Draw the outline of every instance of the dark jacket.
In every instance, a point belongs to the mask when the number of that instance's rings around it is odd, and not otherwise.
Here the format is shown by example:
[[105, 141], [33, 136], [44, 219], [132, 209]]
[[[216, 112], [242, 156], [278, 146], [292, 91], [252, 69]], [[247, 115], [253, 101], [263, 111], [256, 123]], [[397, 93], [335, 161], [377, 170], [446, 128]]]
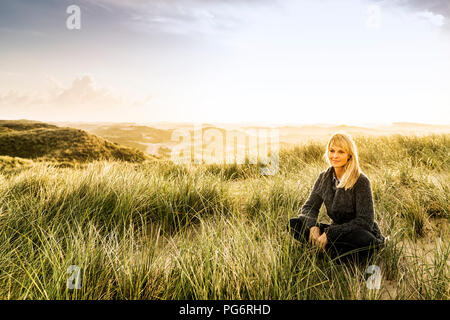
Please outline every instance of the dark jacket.
[[334, 179], [334, 169], [331, 165], [328, 169], [320, 173], [318, 178], [308, 199], [301, 209], [301, 215], [307, 218], [306, 226], [308, 229], [314, 225], [318, 225], [317, 220], [318, 214], [322, 203], [325, 203], [327, 213], [333, 222], [325, 231], [328, 241], [334, 242], [340, 234], [349, 232], [358, 228], [362, 228], [369, 231], [382, 243], [384, 238], [377, 224], [374, 220], [374, 211], [372, 190], [370, 182], [366, 175], [361, 172], [357, 181], [351, 189], [345, 190], [341, 188], [336, 189]]

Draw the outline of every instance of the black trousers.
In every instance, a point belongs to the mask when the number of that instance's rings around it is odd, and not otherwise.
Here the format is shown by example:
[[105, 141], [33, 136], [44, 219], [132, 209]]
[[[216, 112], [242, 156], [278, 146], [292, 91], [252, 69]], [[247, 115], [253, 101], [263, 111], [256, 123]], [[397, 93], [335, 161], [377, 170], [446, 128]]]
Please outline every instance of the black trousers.
[[[362, 228], [358, 228], [348, 233], [341, 234], [333, 243], [329, 241], [324, 249], [334, 257], [348, 254], [353, 257], [366, 258], [370, 255], [377, 249], [381, 248], [376, 238], [371, 232]], [[288, 230], [297, 241], [308, 243], [310, 230], [305, 227], [306, 218], [301, 216], [299, 217], [290, 219], [288, 226]], [[330, 225], [323, 223], [319, 223], [320, 234], [323, 234], [325, 228]]]

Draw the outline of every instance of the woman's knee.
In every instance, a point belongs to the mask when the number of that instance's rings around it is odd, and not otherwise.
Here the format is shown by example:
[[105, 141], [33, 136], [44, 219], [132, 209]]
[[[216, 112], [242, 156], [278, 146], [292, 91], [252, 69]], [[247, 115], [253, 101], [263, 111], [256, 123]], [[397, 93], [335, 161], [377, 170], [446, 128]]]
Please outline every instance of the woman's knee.
[[351, 245], [356, 248], [367, 247], [376, 245], [378, 242], [377, 238], [369, 231], [365, 229], [361, 228], [358, 228], [346, 234], [340, 239], [341, 241]]

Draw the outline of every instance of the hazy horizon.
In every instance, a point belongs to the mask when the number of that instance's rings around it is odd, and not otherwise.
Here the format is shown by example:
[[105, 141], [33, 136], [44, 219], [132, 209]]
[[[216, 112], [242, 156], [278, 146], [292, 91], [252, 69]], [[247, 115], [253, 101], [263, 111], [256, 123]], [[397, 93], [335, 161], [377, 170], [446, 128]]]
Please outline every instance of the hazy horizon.
[[258, 121], [260, 122], [242, 121], [229, 122], [211, 121], [161, 121], [91, 121], [87, 120], [73, 121], [66, 121], [62, 120], [50, 121], [25, 118], [0, 118], [0, 121], [32, 121], [45, 122], [55, 124], [110, 124], [117, 125], [121, 124], [142, 125], [146, 126], [159, 125], [219, 125], [242, 126], [266, 126], [289, 127], [335, 127], [356, 127], [367, 128], [387, 126], [400, 126], [443, 127], [450, 129], [450, 123], [435, 124], [431, 123], [401, 121], [395, 122], [380, 122], [347, 124], [343, 123], [307, 123], [285, 122], [266, 122]]

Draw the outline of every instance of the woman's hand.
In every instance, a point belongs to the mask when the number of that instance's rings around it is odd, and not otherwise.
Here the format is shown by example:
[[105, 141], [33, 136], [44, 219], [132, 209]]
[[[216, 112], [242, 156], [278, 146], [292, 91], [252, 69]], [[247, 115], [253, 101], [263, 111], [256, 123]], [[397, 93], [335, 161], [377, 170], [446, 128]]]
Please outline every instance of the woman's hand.
[[324, 252], [325, 250], [326, 245], [328, 242], [327, 237], [325, 232], [323, 232], [319, 237], [317, 240], [317, 244], [318, 248]]
[[309, 241], [309, 243], [315, 247], [320, 250], [325, 251], [325, 247], [328, 241], [325, 233], [322, 233], [322, 235], [320, 235], [320, 231], [319, 227], [315, 226], [314, 226], [310, 228]]
[[319, 227], [315, 226], [314, 226], [310, 228], [309, 237], [309, 244], [315, 246], [319, 243], [317, 242], [320, 236], [320, 231]]

